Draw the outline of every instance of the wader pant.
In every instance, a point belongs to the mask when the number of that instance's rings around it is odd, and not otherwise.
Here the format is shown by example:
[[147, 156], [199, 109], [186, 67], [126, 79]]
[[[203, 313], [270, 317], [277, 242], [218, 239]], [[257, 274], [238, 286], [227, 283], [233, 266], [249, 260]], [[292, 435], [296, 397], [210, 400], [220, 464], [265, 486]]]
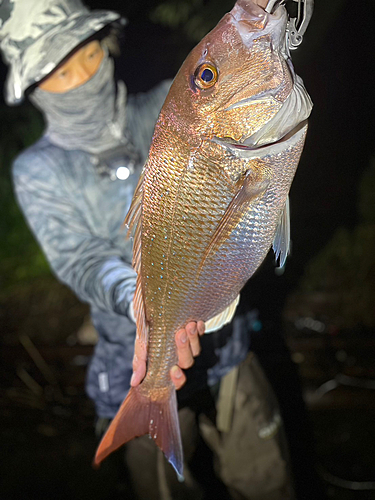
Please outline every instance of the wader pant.
[[222, 379], [211, 411], [187, 406], [179, 410], [179, 415], [184, 453], [184, 482], [178, 481], [175, 471], [152, 440], [147, 436], [135, 439], [125, 445], [124, 450], [126, 466], [130, 483], [134, 492], [133, 500], [231, 500], [293, 500], [293, 496], [288, 457], [281, 419], [273, 392], [254, 354], [249, 354], [246, 360]]

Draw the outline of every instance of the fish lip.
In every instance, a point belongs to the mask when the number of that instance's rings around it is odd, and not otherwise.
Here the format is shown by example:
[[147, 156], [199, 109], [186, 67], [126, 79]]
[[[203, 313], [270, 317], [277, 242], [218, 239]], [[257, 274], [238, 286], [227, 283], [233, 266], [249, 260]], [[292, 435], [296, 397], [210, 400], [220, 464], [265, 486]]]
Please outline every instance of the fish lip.
[[297, 143], [303, 135], [307, 126], [308, 120], [305, 119], [298, 124], [291, 130], [275, 141], [259, 146], [249, 146], [243, 143], [241, 143], [222, 138], [214, 137], [212, 141], [226, 148], [237, 156], [248, 157], [254, 157], [266, 156], [270, 154], [276, 154], [287, 149]]
[[237, 108], [248, 106], [252, 104], [261, 104], [267, 101], [272, 101], [277, 102], [273, 94], [276, 94], [280, 87], [280, 85], [271, 91], [262, 91], [257, 94], [256, 95], [241, 99], [241, 100], [234, 103], [225, 108], [224, 111], [230, 111]]

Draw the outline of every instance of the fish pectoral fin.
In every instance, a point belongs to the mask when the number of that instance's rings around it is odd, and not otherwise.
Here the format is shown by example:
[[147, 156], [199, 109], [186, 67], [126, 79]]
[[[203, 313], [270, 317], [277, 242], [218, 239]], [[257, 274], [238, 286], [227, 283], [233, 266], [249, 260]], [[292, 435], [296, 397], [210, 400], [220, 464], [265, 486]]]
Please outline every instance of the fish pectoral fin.
[[205, 333], [211, 333], [218, 330], [228, 323], [230, 323], [235, 313], [238, 303], [239, 303], [240, 295], [238, 295], [232, 303], [223, 311], [214, 317], [209, 320], [205, 322]]
[[269, 179], [263, 177], [259, 180], [259, 174], [249, 169], [238, 183], [238, 189], [228, 206], [213, 235], [210, 242], [207, 247], [199, 267], [198, 276], [201, 271], [205, 263], [210, 255], [215, 254], [218, 249], [225, 243], [244, 215], [252, 201], [262, 195], [269, 185]]
[[98, 466], [108, 455], [130, 440], [148, 433], [161, 449], [178, 474], [179, 478], [183, 478], [183, 456], [177, 407], [176, 393], [174, 388], [165, 392], [162, 398], [154, 399], [150, 396], [144, 395], [144, 391], [140, 390], [141, 385], [134, 388], [130, 388], [129, 392], [100, 443], [94, 459], [94, 465]]
[[284, 266], [288, 255], [290, 250], [290, 224], [289, 201], [289, 196], [288, 196], [278, 224], [272, 246], [275, 254], [276, 263], [279, 259], [279, 266], [280, 268]]

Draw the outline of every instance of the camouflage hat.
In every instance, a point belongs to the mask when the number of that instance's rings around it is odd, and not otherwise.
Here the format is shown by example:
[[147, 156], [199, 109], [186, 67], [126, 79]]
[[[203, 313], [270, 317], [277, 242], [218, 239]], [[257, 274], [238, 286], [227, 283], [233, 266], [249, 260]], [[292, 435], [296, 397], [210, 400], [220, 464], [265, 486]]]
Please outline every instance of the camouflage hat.
[[125, 20], [117, 13], [104, 10], [95, 10], [91, 11], [82, 4], [81, 0], [0, 0], [0, 46], [4, 60], [9, 65], [9, 69], [5, 91], [6, 101], [10, 104], [16, 104], [22, 101], [26, 89], [46, 76], [73, 50], [82, 42], [93, 35], [107, 25], [116, 21], [125, 24]]

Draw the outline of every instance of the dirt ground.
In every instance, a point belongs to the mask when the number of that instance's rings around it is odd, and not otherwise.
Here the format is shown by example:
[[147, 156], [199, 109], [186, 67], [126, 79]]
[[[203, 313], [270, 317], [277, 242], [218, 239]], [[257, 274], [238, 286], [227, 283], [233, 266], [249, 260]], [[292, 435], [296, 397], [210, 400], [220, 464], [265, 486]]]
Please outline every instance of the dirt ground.
[[[85, 371], [92, 349], [77, 333], [87, 312], [86, 307], [79, 304], [70, 293], [57, 284], [51, 288], [48, 304], [41, 302], [37, 292], [29, 300], [27, 309], [18, 311], [14, 303], [2, 303], [1, 311], [0, 392], [0, 438], [2, 452], [0, 456], [0, 496], [1, 500], [79, 499], [102, 500], [131, 498], [131, 493], [122, 464], [121, 450], [109, 458], [99, 470], [94, 470], [91, 465], [97, 443], [93, 432], [94, 409], [84, 392]], [[305, 398], [313, 426], [320, 474], [323, 478], [328, 499], [339, 500], [375, 500], [375, 399], [371, 379], [373, 375], [370, 361], [375, 351], [371, 338], [353, 347], [353, 340], [338, 337], [328, 343], [320, 337], [297, 335], [288, 333], [288, 340], [295, 362], [299, 365]], [[334, 380], [345, 357], [344, 352], [354, 352], [356, 357], [354, 364], [346, 363], [344, 372], [350, 378], [324, 385], [322, 383]], [[349, 381], [363, 381], [351, 387]], [[55, 301], [54, 294], [61, 297]]]

